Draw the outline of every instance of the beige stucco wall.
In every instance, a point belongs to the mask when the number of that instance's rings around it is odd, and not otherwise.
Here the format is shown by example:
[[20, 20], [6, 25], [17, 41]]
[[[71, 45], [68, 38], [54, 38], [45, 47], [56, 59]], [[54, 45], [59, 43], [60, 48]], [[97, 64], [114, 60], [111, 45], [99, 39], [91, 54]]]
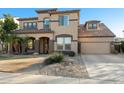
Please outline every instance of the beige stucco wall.
[[92, 38], [88, 37], [90, 38], [79, 38], [79, 42], [109, 42], [114, 41], [114, 37], [98, 37]]
[[[77, 39], [78, 35], [78, 29], [79, 21], [69, 21], [69, 25], [67, 26], [61, 26], [60, 27], [59, 22], [52, 22], [51, 25], [51, 29], [55, 31], [55, 37], [57, 35], [64, 34], [68, 34], [73, 36], [73, 40], [77, 40], [78, 38]], [[68, 15], [69, 17], [69, 19], [78, 19], [78, 13], [71, 13], [69, 14], [65, 13], [64, 15]], [[61, 15], [63, 14], [54, 14], [56, 15], [51, 15], [51, 19], [54, 20], [58, 20], [60, 15]]]
[[78, 42], [77, 41], [73, 41], [71, 45], [71, 50], [74, 51], [77, 55], [78, 53]]
[[[50, 24], [51, 30], [55, 31], [54, 32], [54, 36], [62, 34], [68, 34], [73, 36], [73, 40], [78, 40], [78, 30], [79, 20], [77, 21], [71, 21], [69, 22], [69, 26], [59, 26], [59, 22], [51, 22]], [[39, 29], [43, 29], [43, 22], [42, 22], [44, 18], [49, 18], [51, 20], [58, 20], [60, 15], [63, 15], [63, 14], [53, 14], [50, 16], [49, 14], [45, 13], [41, 14], [38, 14], [38, 20], [29, 20], [25, 21], [27, 20], [21, 21], [19, 22], [21, 30], [22, 28], [23, 30], [23, 23], [26, 22], [37, 22], [37, 28]], [[69, 17], [69, 19], [78, 19], [79, 18], [78, 13], [71, 13], [67, 14], [69, 13], [64, 13], [65, 16], [66, 15], [70, 16]]]
[[[24, 21], [20, 21], [20, 26], [21, 30], [23, 27], [23, 23], [26, 22], [37, 22], [37, 28], [39, 29], [43, 29], [43, 20], [44, 18], [48, 18], [53, 22], [50, 22], [50, 27], [53, 32], [54, 30], [54, 34], [52, 33], [53, 34], [49, 33], [45, 33], [31, 34], [20, 34], [19, 36], [23, 37], [27, 37], [26, 36], [38, 38], [43, 37], [49, 37], [50, 39], [55, 41], [55, 39], [56, 35], [67, 34], [67, 35], [71, 35], [73, 38], [73, 40], [71, 41], [76, 40], [78, 40], [78, 31], [79, 19], [79, 15], [76, 11], [75, 13], [70, 13], [56, 14], [52, 14], [51, 16], [47, 13], [38, 14], [38, 20], [32, 20]], [[70, 20], [69, 22], [69, 25], [67, 26], [59, 26], [59, 21], [58, 23], [59, 19], [59, 16], [62, 15], [68, 15]], [[76, 42], [72, 42], [71, 46], [72, 51], [76, 51], [74, 52], [77, 53], [77, 48], [78, 44], [77, 46], [77, 41]], [[56, 50], [56, 41], [54, 44], [54, 50]], [[74, 20], [74, 19], [78, 19], [76, 20]], [[73, 20], [72, 20], [70, 19], [73, 19]]]
[[38, 29], [43, 29], [43, 22], [41, 22], [45, 19], [43, 18], [49, 18], [50, 20], [50, 15], [47, 13], [41, 13], [43, 14], [38, 14], [38, 21], [37, 25]]
[[[54, 36], [63, 34], [67, 34], [72, 36], [73, 38], [73, 40], [79, 40], [78, 39], [78, 29], [79, 21], [69, 21], [69, 25], [67, 26], [59, 26], [59, 22], [52, 22], [51, 25], [51, 29], [55, 32], [54, 35]], [[74, 42], [72, 41], [71, 46], [71, 50], [75, 52], [77, 54], [78, 45], [77, 42], [78, 41]], [[68, 14], [66, 13], [64, 14], [69, 16], [69, 19], [78, 19], [78, 13], [74, 13]], [[63, 15], [61, 14], [54, 14], [56, 15], [51, 15], [51, 20], [58, 20], [60, 15]], [[57, 50], [57, 45], [55, 41], [54, 46], [54, 49]], [[55, 40], [55, 36], [54, 39]]]

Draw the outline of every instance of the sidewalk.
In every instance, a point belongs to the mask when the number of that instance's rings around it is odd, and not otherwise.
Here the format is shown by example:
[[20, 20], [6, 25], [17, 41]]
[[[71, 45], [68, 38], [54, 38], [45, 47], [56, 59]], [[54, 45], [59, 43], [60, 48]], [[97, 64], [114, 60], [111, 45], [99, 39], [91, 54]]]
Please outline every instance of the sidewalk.
[[98, 83], [96, 84], [101, 83], [113, 83], [111, 82], [105, 81], [103, 82], [99, 80], [87, 79], [70, 78], [66, 77], [55, 76], [39, 75], [26, 74], [18, 73], [6, 73], [0, 72], [0, 77], [1, 75], [0, 80], [0, 84], [94, 84]]

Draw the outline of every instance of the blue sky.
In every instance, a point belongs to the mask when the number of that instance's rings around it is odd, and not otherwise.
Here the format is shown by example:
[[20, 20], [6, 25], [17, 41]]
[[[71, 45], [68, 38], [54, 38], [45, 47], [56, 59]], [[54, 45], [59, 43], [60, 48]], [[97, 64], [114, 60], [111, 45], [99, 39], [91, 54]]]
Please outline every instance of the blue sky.
[[[124, 30], [124, 8], [78, 8], [79, 9], [81, 10], [80, 15], [80, 23], [82, 24], [86, 22], [84, 21], [93, 20], [99, 20], [104, 23], [119, 37], [124, 37], [123, 32], [122, 34], [122, 30]], [[39, 8], [1, 8], [0, 11], [0, 16], [1, 18], [3, 14], [8, 13], [12, 15], [12, 16], [23, 17], [32, 17], [37, 16], [37, 12], [36, 14], [35, 10], [39, 9]], [[58, 8], [58, 10], [68, 10], [77, 9], [77, 8]], [[42, 9], [44, 8], [40, 8], [41, 9]]]

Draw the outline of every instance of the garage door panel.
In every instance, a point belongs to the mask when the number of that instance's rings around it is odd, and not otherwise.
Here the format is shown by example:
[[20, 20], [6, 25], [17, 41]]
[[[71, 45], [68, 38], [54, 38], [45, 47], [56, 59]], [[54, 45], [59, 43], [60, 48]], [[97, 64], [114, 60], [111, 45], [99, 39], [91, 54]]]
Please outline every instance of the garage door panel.
[[103, 54], [110, 53], [110, 43], [81, 43], [81, 52], [85, 54]]

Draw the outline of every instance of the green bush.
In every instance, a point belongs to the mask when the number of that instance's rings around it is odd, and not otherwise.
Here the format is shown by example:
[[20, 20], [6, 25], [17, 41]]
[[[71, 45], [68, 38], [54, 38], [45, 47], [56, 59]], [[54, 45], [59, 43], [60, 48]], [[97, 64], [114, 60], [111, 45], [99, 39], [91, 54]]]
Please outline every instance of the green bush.
[[124, 53], [124, 41], [121, 41], [121, 48]]
[[71, 56], [69, 57], [74, 57], [76, 55], [74, 51], [55, 51], [58, 53], [62, 53], [64, 55]]
[[52, 55], [45, 60], [44, 65], [48, 65], [57, 63], [61, 63], [64, 59], [64, 58], [63, 54], [59, 53], [56, 53]]

